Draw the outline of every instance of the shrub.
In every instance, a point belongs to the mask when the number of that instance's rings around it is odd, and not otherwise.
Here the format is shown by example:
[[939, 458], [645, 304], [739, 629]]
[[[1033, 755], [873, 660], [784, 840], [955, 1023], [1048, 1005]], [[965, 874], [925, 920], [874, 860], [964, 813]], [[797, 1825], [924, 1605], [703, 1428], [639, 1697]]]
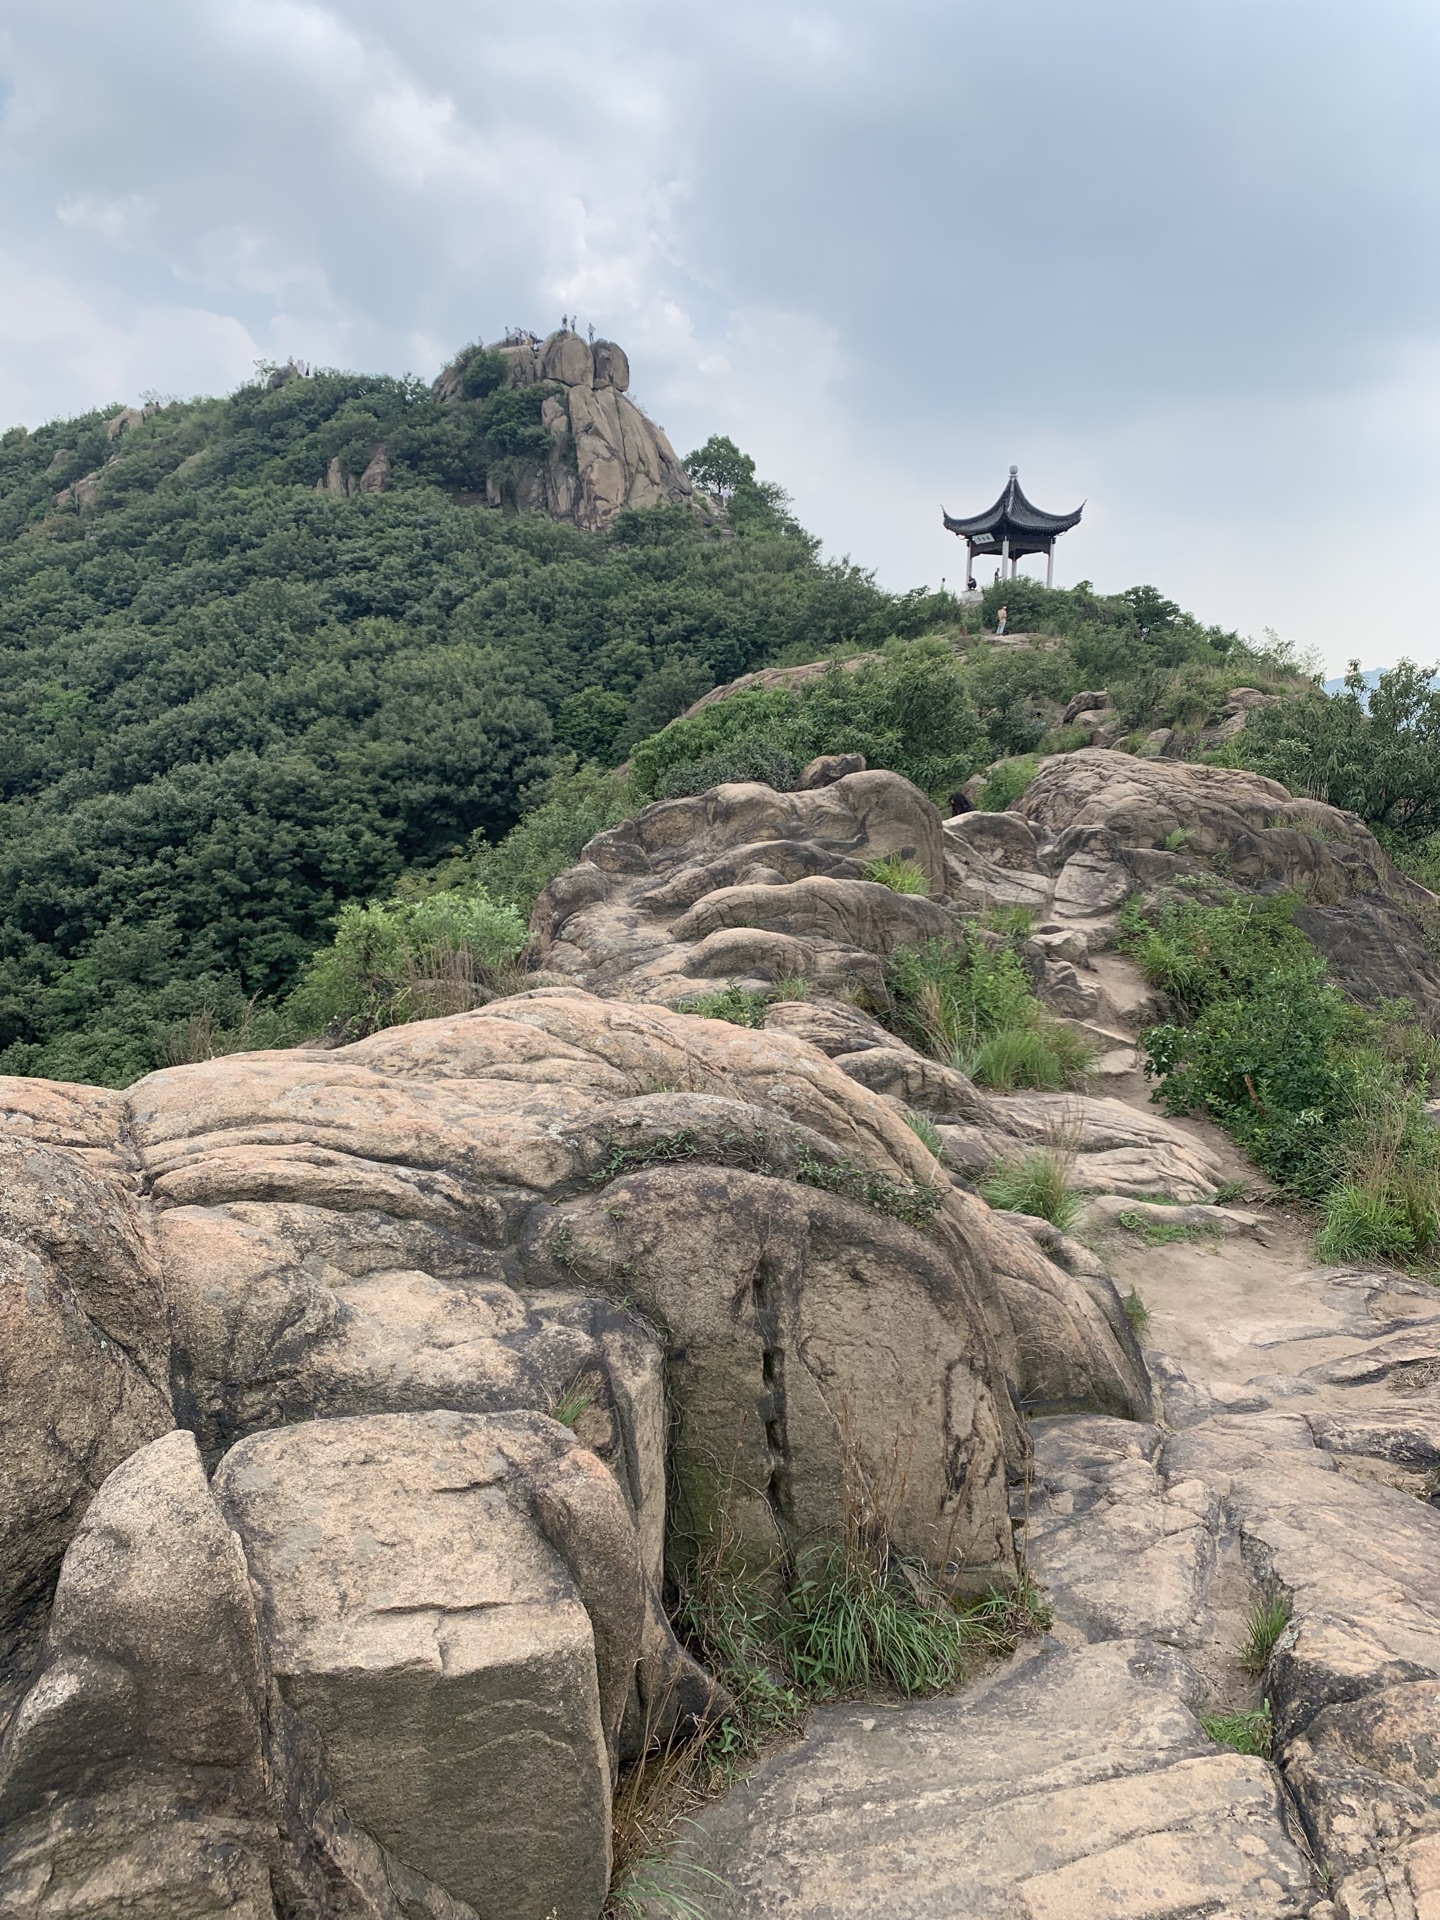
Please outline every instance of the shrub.
[[1008, 811], [1022, 795], [1035, 778], [1039, 765], [1038, 757], [1032, 753], [1003, 760], [990, 769], [976, 804], [981, 811]]
[[417, 901], [398, 900], [364, 906], [354, 903], [342, 907], [333, 943], [315, 955], [283, 1009], [292, 1028], [302, 1034], [326, 1033], [352, 1039], [388, 1026], [481, 1005], [513, 969], [525, 940], [525, 924], [515, 907], [494, 901], [482, 887], [470, 892], [445, 891]]
[[468, 859], [439, 868], [436, 877], [446, 884], [479, 883], [495, 899], [513, 904], [527, 919], [543, 887], [578, 860], [586, 844], [597, 834], [618, 823], [635, 809], [624, 777], [593, 765], [577, 766], [571, 762], [549, 778], [520, 822], [494, 846], [477, 834]]
[[1068, 1182], [1074, 1165], [1071, 1156], [1057, 1151], [1041, 1150], [999, 1165], [979, 1183], [980, 1192], [992, 1207], [1044, 1218], [1063, 1231], [1072, 1223], [1081, 1203]]
[[1158, 1097], [1171, 1112], [1207, 1111], [1279, 1182], [1325, 1207], [1320, 1247], [1326, 1258], [1415, 1259], [1440, 1244], [1440, 1142], [1427, 1122], [1422, 1098], [1437, 1067], [1436, 1044], [1395, 1008], [1364, 1010], [1348, 1002], [1328, 979], [1321, 959], [1293, 923], [1295, 898], [1201, 907], [1192, 902], [1165, 908], [1149, 922], [1133, 908], [1122, 916], [1122, 944], [1135, 954], [1151, 982], [1166, 991], [1184, 1018], [1142, 1034], [1148, 1072], [1158, 1079]]
[[761, 992], [741, 988], [732, 981], [723, 990], [710, 994], [693, 996], [676, 1004], [675, 1010], [699, 1017], [724, 1020], [737, 1025], [758, 1029], [764, 1026], [768, 996]]
[[796, 691], [748, 688], [639, 742], [631, 760], [635, 793], [646, 799], [662, 793], [673, 774], [692, 792], [700, 775], [680, 769], [727, 764], [726, 755], [741, 749], [757, 766], [765, 754], [774, 756], [774, 765], [798, 767], [823, 752], [859, 751], [870, 765], [900, 772], [928, 792], [948, 791], [966, 779], [983, 751], [984, 733], [955, 656], [943, 641], [921, 639], [899, 645], [882, 657], [849, 671], [837, 664]]
[[866, 863], [862, 870], [865, 879], [885, 886], [891, 890], [903, 894], [929, 896], [929, 883], [923, 869], [915, 860], [894, 854]]
[[789, 791], [795, 789], [801, 768], [795, 757], [762, 738], [753, 736], [738, 740], [714, 753], [670, 767], [660, 780], [656, 792], [656, 798], [679, 798], [708, 791], [712, 787], [732, 782], [761, 782], [779, 791]]
[[1037, 744], [1036, 751], [1040, 756], [1068, 754], [1091, 745], [1091, 730], [1085, 726], [1071, 725], [1054, 729], [1044, 735]]

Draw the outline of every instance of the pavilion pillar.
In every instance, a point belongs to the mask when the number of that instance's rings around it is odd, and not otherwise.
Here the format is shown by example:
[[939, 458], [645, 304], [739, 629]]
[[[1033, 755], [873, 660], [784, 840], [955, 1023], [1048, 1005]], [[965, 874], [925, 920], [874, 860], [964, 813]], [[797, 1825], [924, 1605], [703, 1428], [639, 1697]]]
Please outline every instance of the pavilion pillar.
[[1047, 549], [1047, 560], [1046, 586], [1049, 590], [1053, 585], [1053, 557], [1054, 545], [1053, 540]]
[[1009, 577], [1013, 577], [1013, 568], [1009, 566], [1010, 556], [1010, 544], [1008, 534], [1003, 539], [1001, 558], [1001, 575], [1002, 581]]

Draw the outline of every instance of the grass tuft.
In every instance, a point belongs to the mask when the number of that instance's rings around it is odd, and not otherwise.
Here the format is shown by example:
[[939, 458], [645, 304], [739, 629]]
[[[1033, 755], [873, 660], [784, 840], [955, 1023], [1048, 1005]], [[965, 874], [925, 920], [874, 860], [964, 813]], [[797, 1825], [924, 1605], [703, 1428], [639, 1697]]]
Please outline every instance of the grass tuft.
[[935, 1122], [927, 1115], [908, 1109], [905, 1115], [906, 1123], [914, 1133], [937, 1159], [941, 1158], [943, 1151], [943, 1142]]
[[880, 1686], [914, 1697], [945, 1691], [963, 1679], [977, 1633], [966, 1615], [937, 1597], [927, 1595], [901, 1564], [884, 1560], [846, 1543], [817, 1548], [802, 1559], [779, 1629], [779, 1646], [799, 1685], [816, 1699], [834, 1698]]
[[1073, 1222], [1081, 1201], [1069, 1184], [1074, 1158], [1059, 1150], [1041, 1149], [1018, 1159], [1000, 1163], [979, 1184], [980, 1193], [993, 1208], [1032, 1215], [1047, 1220], [1063, 1231]]
[[999, 1031], [981, 1044], [970, 1064], [970, 1075], [977, 1085], [1002, 1091], [1028, 1087], [1053, 1091], [1082, 1084], [1093, 1061], [1093, 1050], [1070, 1027], [1042, 1018], [1036, 1024]]
[[974, 932], [959, 941], [936, 939], [893, 953], [886, 972], [891, 1004], [887, 1019], [893, 1029], [923, 1052], [997, 1090], [1033, 1086], [1055, 1090], [1084, 1081], [1094, 1054], [1084, 1035], [1048, 1017], [1033, 994], [1023, 960], [1012, 945], [993, 942]]
[[733, 1905], [732, 1885], [709, 1869], [678, 1856], [659, 1852], [638, 1858], [613, 1883], [603, 1913], [603, 1920], [712, 1920], [716, 1913]]
[[732, 981], [725, 989], [713, 993], [693, 996], [675, 1004], [674, 1010], [698, 1017], [724, 1020], [737, 1025], [758, 1029], [763, 1027], [769, 998], [766, 994], [741, 988]]
[[1265, 1669], [1276, 1644], [1292, 1616], [1292, 1602], [1273, 1588], [1269, 1593], [1257, 1600], [1250, 1610], [1240, 1654], [1241, 1663], [1249, 1672], [1260, 1673]]
[[1272, 1725], [1270, 1707], [1267, 1701], [1262, 1708], [1251, 1712], [1201, 1718], [1201, 1724], [1211, 1739], [1241, 1754], [1270, 1759], [1272, 1740]]
[[1136, 1289], [1132, 1288], [1122, 1299], [1122, 1306], [1129, 1324], [1137, 1339], [1142, 1338], [1148, 1327], [1151, 1317], [1150, 1311]]
[[573, 1430], [577, 1423], [598, 1399], [602, 1384], [600, 1376], [592, 1371], [577, 1376], [557, 1397], [550, 1408], [550, 1417], [561, 1425]]
[[1180, 1222], [1158, 1222], [1149, 1220], [1136, 1210], [1126, 1210], [1117, 1216], [1118, 1223], [1128, 1231], [1141, 1236], [1151, 1247], [1199, 1240], [1207, 1233], [1206, 1227]]
[[897, 893], [929, 897], [929, 883], [922, 867], [914, 859], [895, 854], [867, 862], [862, 870], [865, 879], [882, 885]]

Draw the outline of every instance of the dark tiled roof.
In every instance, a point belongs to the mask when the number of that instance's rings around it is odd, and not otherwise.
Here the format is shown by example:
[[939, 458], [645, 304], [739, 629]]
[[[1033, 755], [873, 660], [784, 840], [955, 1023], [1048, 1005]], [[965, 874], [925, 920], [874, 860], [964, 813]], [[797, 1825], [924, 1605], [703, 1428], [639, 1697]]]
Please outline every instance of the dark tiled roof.
[[985, 512], [969, 518], [953, 518], [942, 510], [945, 527], [953, 533], [963, 536], [992, 535], [1001, 539], [1007, 535], [1055, 535], [1074, 527], [1080, 520], [1084, 505], [1067, 514], [1049, 514], [1035, 507], [1026, 497], [1020, 487], [1016, 469], [1012, 468], [1006, 488], [992, 507]]

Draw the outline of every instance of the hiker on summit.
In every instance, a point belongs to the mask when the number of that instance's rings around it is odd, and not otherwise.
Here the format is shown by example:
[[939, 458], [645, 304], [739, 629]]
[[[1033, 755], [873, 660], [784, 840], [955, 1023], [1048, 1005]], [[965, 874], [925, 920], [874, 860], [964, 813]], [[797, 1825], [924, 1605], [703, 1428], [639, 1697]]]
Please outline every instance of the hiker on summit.
[[1003, 605], [997, 612], [996, 636], [1001, 637], [1005, 633], [1008, 609]]

